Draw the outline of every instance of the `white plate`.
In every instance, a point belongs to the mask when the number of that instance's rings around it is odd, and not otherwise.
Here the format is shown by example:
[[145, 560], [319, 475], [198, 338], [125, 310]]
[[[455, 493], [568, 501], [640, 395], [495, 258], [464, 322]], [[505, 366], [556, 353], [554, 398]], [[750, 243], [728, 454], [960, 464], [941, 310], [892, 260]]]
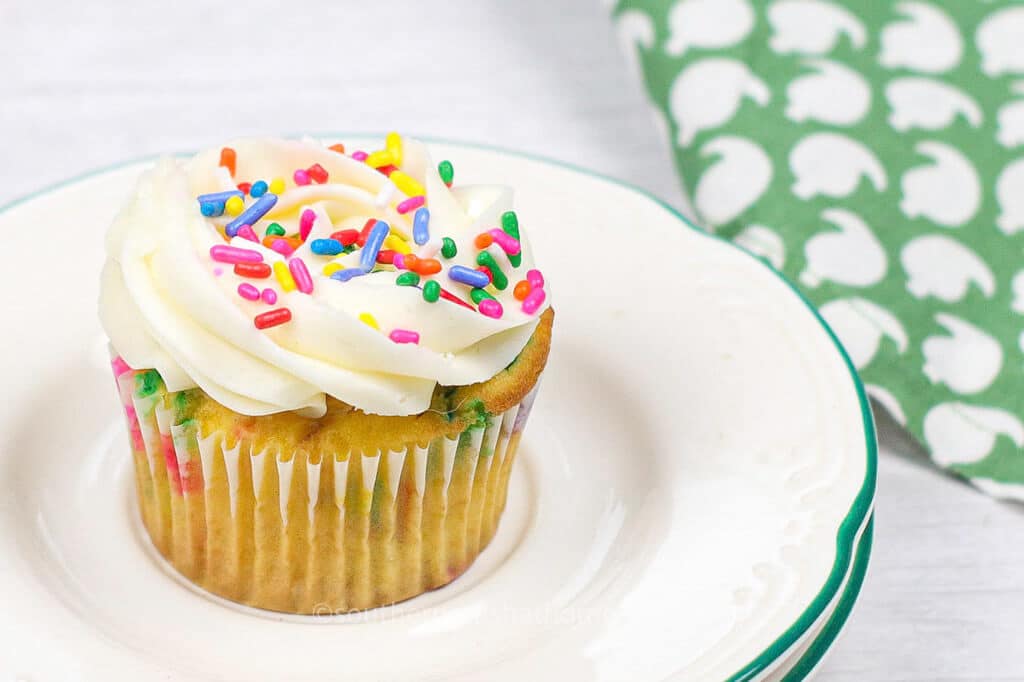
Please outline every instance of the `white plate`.
[[821, 320], [779, 275], [743, 251], [689, 228], [675, 212], [637, 190], [564, 166], [490, 149], [437, 143], [435, 153], [454, 162], [457, 179], [514, 185], [520, 214], [555, 293], [555, 343], [498, 537], [473, 568], [451, 586], [398, 606], [353, 616], [298, 618], [236, 608], [184, 586], [157, 560], [135, 521], [126, 444], [95, 311], [103, 232], [146, 162], [100, 172], [35, 195], [0, 212], [0, 229], [8, 255], [3, 270], [5, 324], [0, 356], [7, 397], [0, 409], [0, 605], [0, 672], [34, 680], [228, 680], [410, 679], [577, 680], [746, 679], [804, 674], [816, 665], [839, 631], [857, 594], [868, 554], [875, 467], [874, 435], [866, 398], [844, 354]]

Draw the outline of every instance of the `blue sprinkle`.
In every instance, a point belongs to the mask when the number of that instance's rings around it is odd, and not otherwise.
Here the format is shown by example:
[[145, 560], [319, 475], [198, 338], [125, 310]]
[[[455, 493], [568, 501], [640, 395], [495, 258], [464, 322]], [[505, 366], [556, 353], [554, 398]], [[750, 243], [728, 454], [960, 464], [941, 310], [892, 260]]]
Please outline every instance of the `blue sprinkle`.
[[377, 220], [375, 223], [368, 236], [365, 244], [360, 254], [360, 268], [365, 272], [371, 271], [376, 263], [376, 260], [385, 239], [389, 235], [390, 228], [387, 223]]
[[454, 265], [449, 268], [448, 272], [449, 278], [454, 281], [472, 286], [478, 288], [484, 288], [491, 282], [485, 273], [460, 265]]
[[344, 247], [340, 241], [335, 239], [315, 239], [310, 242], [310, 248], [313, 253], [319, 255], [332, 256], [340, 254], [344, 251]]
[[203, 216], [210, 217], [216, 217], [222, 215], [225, 208], [224, 202], [206, 201], [200, 203], [200, 210]]
[[429, 223], [430, 215], [429, 210], [425, 207], [421, 207], [414, 213], [413, 235], [415, 243], [418, 245], [426, 244], [429, 240]]
[[199, 203], [209, 202], [222, 203], [233, 196], [244, 197], [244, 193], [237, 189], [220, 192], [204, 194], [197, 197]]
[[262, 196], [267, 193], [268, 189], [268, 184], [264, 181], [260, 180], [254, 183], [253, 183], [250, 189], [250, 195], [254, 198], [258, 198]]
[[329, 277], [340, 282], [346, 282], [356, 277], [366, 274], [366, 272], [361, 268], [346, 268], [348, 269], [341, 270], [334, 273]]
[[253, 225], [267, 213], [276, 203], [278, 198], [276, 194], [266, 193], [251, 204], [240, 214], [227, 224], [225, 229], [228, 236], [233, 236], [232, 231], [236, 232], [244, 224]]

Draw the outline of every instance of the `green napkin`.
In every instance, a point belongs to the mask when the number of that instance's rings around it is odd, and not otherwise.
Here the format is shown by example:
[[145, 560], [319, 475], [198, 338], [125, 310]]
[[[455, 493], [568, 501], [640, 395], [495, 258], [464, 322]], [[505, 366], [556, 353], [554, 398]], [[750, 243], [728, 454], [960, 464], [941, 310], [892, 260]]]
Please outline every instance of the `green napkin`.
[[991, 494], [1024, 500], [1024, 66], [1024, 4], [973, 0], [898, 3], [812, 0], [621, 0], [613, 10], [618, 33], [642, 76], [676, 160], [695, 220], [763, 257], [800, 286], [841, 338], [873, 397], [927, 448], [936, 463], [966, 477]]

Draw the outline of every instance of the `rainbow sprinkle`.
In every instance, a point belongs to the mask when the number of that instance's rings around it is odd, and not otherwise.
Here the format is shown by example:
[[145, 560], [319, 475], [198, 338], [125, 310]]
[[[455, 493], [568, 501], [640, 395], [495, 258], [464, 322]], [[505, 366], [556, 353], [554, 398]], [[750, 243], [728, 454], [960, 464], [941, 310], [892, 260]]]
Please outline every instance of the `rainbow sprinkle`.
[[420, 339], [418, 332], [401, 329], [395, 329], [390, 332], [389, 337], [393, 342], [403, 344], [411, 343], [412, 344], [418, 344]]
[[426, 244], [430, 238], [429, 228], [430, 212], [425, 206], [417, 209], [414, 215], [413, 234], [414, 242], [418, 245]]
[[257, 251], [222, 244], [211, 247], [209, 252], [212, 259], [218, 262], [231, 264], [248, 263], [259, 263], [263, 261], [263, 255]]
[[263, 218], [277, 202], [278, 198], [276, 194], [268, 193], [260, 197], [225, 226], [225, 232], [230, 236], [235, 236], [239, 227], [245, 224], [250, 225], [255, 225], [257, 221]]
[[290, 309], [286, 308], [280, 308], [257, 315], [254, 319], [254, 323], [257, 329], [264, 329], [284, 324], [292, 319], [292, 315]]
[[[237, 150], [224, 146], [218, 164], [226, 168], [237, 188], [197, 195], [200, 215], [212, 219], [227, 215], [232, 218], [222, 228], [227, 241], [238, 237], [276, 252], [272, 263], [264, 262], [263, 252], [239, 246], [240, 242], [212, 245], [209, 256], [215, 263], [234, 265], [233, 274], [248, 281], [237, 282], [238, 297], [257, 305], [276, 306], [280, 297], [296, 293], [313, 295], [317, 276], [343, 283], [365, 275], [392, 272], [396, 285], [417, 291], [415, 296], [430, 304], [448, 302], [488, 318], [501, 320], [506, 310], [496, 297], [510, 286], [511, 270], [521, 266], [523, 256], [517, 215], [513, 210], [501, 214], [498, 225], [483, 225], [483, 230], [468, 242], [459, 242], [443, 233], [444, 225], [432, 224], [426, 187], [403, 169], [404, 153], [402, 137], [393, 131], [386, 136], [382, 149], [347, 153], [344, 145], [336, 144], [326, 148], [346, 159], [369, 167], [379, 179], [372, 203], [392, 218], [369, 217], [360, 230], [350, 228], [332, 231], [330, 215], [299, 205], [294, 213], [285, 210], [277, 222], [263, 222], [288, 187], [283, 176], [266, 179], [237, 178]], [[511, 293], [524, 315], [535, 315], [546, 302], [545, 279], [539, 270], [531, 269], [517, 279]], [[330, 182], [330, 172], [314, 161], [306, 168], [290, 168], [290, 179], [297, 188]], [[266, 329], [292, 321], [292, 309], [284, 306], [257, 314], [253, 319], [256, 329]], [[421, 335], [415, 330], [395, 328], [386, 334], [391, 341], [401, 344], [419, 344]], [[453, 163], [443, 159], [436, 168], [443, 185], [451, 187], [454, 177]], [[357, 318], [373, 330], [382, 331], [372, 312], [361, 312]], [[330, 233], [328, 237], [311, 238], [318, 220], [327, 221], [320, 234]], [[259, 287], [250, 281], [272, 278], [278, 287]], [[358, 250], [358, 265], [350, 259], [329, 260]], [[454, 262], [462, 249], [475, 249], [460, 259], [469, 266]], [[411, 222], [411, 238], [396, 214]], [[291, 194], [290, 208], [298, 198], [315, 194]], [[214, 274], [222, 274], [224, 269], [217, 266]]]

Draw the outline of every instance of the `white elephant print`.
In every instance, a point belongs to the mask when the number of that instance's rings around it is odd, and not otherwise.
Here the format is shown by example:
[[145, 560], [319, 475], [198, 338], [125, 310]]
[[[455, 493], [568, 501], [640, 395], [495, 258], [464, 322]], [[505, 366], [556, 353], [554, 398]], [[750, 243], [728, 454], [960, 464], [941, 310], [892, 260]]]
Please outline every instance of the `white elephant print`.
[[820, 313], [842, 343], [855, 367], [860, 370], [869, 365], [877, 353], [883, 338], [889, 338], [900, 354], [905, 353], [909, 344], [907, 334], [901, 322], [888, 310], [866, 299], [858, 297], [851, 297], [828, 302], [819, 309]]
[[898, 11], [906, 19], [889, 24], [881, 31], [882, 50], [878, 61], [889, 69], [904, 68], [926, 73], [940, 73], [950, 70], [959, 64], [963, 51], [963, 41], [957, 26], [945, 12], [930, 4], [922, 2], [901, 2], [896, 5]]
[[768, 19], [774, 32], [769, 44], [773, 51], [779, 54], [796, 53], [810, 55], [825, 55], [834, 49], [841, 35], [846, 35], [855, 48], [860, 49], [866, 45], [867, 35], [862, 22], [846, 9], [833, 3], [820, 0], [780, 0], [772, 4], [768, 11]]
[[980, 180], [972, 164], [956, 149], [940, 142], [924, 141], [914, 147], [917, 153], [932, 160], [932, 164], [918, 166], [909, 170], [903, 175], [901, 185], [903, 197], [899, 207], [908, 218], [924, 217], [939, 225], [947, 227], [957, 227], [971, 220], [980, 207], [982, 190]]
[[819, 194], [832, 197], [846, 197], [857, 189], [862, 176], [867, 177], [877, 191], [883, 191], [887, 185], [887, 176], [884, 168], [872, 151], [856, 140], [836, 133], [822, 132], [809, 135], [795, 145], [789, 156], [790, 167], [796, 178], [792, 191], [799, 198], [807, 200]]
[[805, 243], [806, 267], [800, 276], [800, 281], [808, 287], [818, 287], [825, 279], [849, 286], [865, 287], [875, 284], [884, 278], [888, 263], [886, 252], [869, 227], [858, 215], [843, 209], [833, 208], [823, 211], [821, 218], [835, 225], [839, 230], [819, 233]]
[[996, 224], [1003, 233], [1010, 235], [1015, 234], [1024, 229], [1024, 157], [1011, 162], [1002, 170], [995, 183], [995, 194], [1000, 207], [1000, 212], [996, 219]]
[[940, 312], [935, 317], [936, 322], [948, 331], [950, 336], [931, 336], [926, 338], [922, 345], [925, 361], [923, 372], [933, 384], [943, 383], [958, 394], [969, 395], [983, 391], [994, 381], [1003, 365], [1003, 351], [998, 342], [991, 336], [977, 327], [955, 316]]
[[976, 33], [976, 45], [982, 56], [982, 70], [989, 76], [997, 76], [1007, 73], [1024, 73], [1024, 52], [1021, 48], [1022, 36], [1024, 36], [1024, 7], [1011, 7], [993, 13], [981, 22]]
[[815, 72], [795, 78], [787, 87], [788, 105], [786, 111], [786, 117], [795, 122], [814, 120], [824, 123], [841, 126], [849, 126], [858, 123], [869, 111], [871, 100], [871, 92], [868, 83], [859, 73], [839, 63], [821, 59], [807, 59], [804, 65], [813, 68]]
[[901, 250], [901, 262], [908, 275], [907, 288], [915, 297], [921, 299], [932, 296], [948, 303], [958, 302], [966, 296], [969, 286], [973, 283], [988, 298], [992, 298], [996, 288], [995, 277], [988, 265], [972, 250], [955, 240], [943, 235], [923, 235], [912, 240]]
[[[1017, 99], [1000, 107], [997, 116], [998, 128], [997, 139], [1001, 145], [1007, 148], [1013, 148], [1024, 143], [1024, 99]], [[1024, 81], [1016, 81], [1011, 86], [1011, 90], [1018, 95], [1024, 95]]]
[[957, 464], [968, 464], [980, 461], [989, 455], [993, 449], [998, 436], [1009, 437], [1018, 448], [1024, 447], [1024, 426], [1016, 416], [998, 408], [969, 405], [962, 402], [946, 402], [931, 408], [925, 416], [923, 424], [925, 440], [936, 463], [945, 467]]
[[772, 164], [769, 156], [759, 145], [747, 139], [733, 136], [723, 136], [714, 139], [705, 144], [700, 151], [702, 157], [714, 156], [718, 158], [700, 177], [695, 190], [695, 203], [697, 212], [706, 223], [715, 228], [734, 219], [755, 203], [767, 189], [773, 176]]
[[903, 132], [916, 128], [927, 130], [938, 130], [951, 126], [958, 116], [962, 117], [974, 128], [978, 128], [983, 122], [983, 113], [976, 101], [958, 89], [939, 81], [927, 78], [908, 77], [895, 79], [886, 86], [885, 93], [892, 111], [888, 121], [895, 130]]
[[732, 240], [748, 251], [767, 260], [776, 270], [782, 270], [785, 260], [785, 245], [778, 233], [764, 226], [754, 224], [746, 227]]
[[746, 65], [736, 60], [723, 58], [710, 58], [700, 60], [688, 67], [676, 77], [669, 94], [670, 110], [678, 128], [677, 144], [685, 147], [691, 144], [699, 132], [723, 125], [735, 116], [744, 98], [749, 98], [762, 107], [769, 102], [771, 94], [764, 82], [752, 73]]
[[898, 423], [905, 426], [906, 424], [906, 416], [904, 411], [897, 398], [888, 390], [881, 386], [873, 384], [865, 384], [865, 392], [874, 400], [883, 407], [888, 414]]
[[746, 0], [680, 0], [671, 9], [668, 16], [668, 23], [670, 36], [665, 46], [666, 53], [672, 56], [682, 56], [690, 47], [709, 48], [722, 48], [740, 43], [753, 29], [755, 19], [753, 10]]

